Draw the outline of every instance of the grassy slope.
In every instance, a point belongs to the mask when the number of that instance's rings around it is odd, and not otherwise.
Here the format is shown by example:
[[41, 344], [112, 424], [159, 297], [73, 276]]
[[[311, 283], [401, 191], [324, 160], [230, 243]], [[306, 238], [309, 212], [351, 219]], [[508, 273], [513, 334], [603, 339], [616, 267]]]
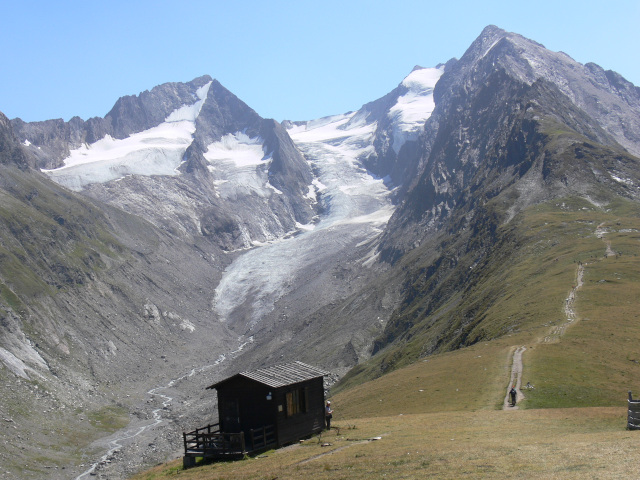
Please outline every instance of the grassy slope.
[[[595, 244], [589, 255], [581, 255], [584, 265], [584, 286], [577, 292], [576, 307], [578, 322], [568, 327], [560, 342], [536, 346], [525, 358], [525, 366], [538, 386], [527, 401], [530, 407], [594, 406], [617, 404], [628, 389], [639, 393], [638, 377], [640, 373], [640, 328], [638, 304], [640, 300], [640, 214], [636, 208], [629, 210], [624, 207], [611, 212], [606, 219], [594, 217], [594, 222], [605, 221], [604, 227], [610, 230], [601, 240], [592, 236], [583, 241]], [[604, 257], [605, 243], [609, 241], [615, 256]]]
[[53, 295], [59, 289], [82, 283], [96, 271], [105, 268], [101, 255], [116, 257], [122, 249], [118, 241], [108, 232], [104, 216], [90, 203], [53, 185], [34, 173], [25, 173], [9, 168], [2, 168], [3, 182], [12, 185], [11, 189], [0, 189], [0, 225], [2, 229], [0, 249], [0, 299], [19, 312], [23, 307], [18, 296], [11, 292], [19, 292], [19, 297], [28, 301], [40, 295]]
[[[640, 327], [638, 317], [640, 257], [640, 214], [636, 205], [620, 202], [601, 209], [581, 200], [567, 200], [531, 208], [518, 225], [521, 250], [493, 278], [487, 278], [477, 286], [478, 291], [504, 290], [486, 308], [483, 327], [499, 331], [509, 324], [509, 332], [494, 340], [479, 342], [469, 347], [416, 360], [412, 364], [365, 383], [346, 385], [332, 398], [336, 413], [334, 423], [342, 428], [304, 445], [269, 453], [266, 457], [227, 464], [210, 465], [184, 472], [179, 460], [134, 477], [147, 480], [170, 477], [207, 479], [340, 478], [483, 478], [524, 474], [529, 478], [615, 478], [636, 476], [640, 469], [636, 434], [626, 431], [626, 391], [635, 388], [640, 367]], [[500, 411], [509, 379], [511, 353], [518, 345], [525, 345], [523, 381], [533, 383], [518, 411]], [[556, 326], [566, 323], [564, 302], [576, 282], [578, 260], [584, 264], [584, 285], [578, 290], [574, 307], [578, 317], [561, 335], [544, 342]], [[601, 239], [595, 235], [596, 227], [602, 224], [610, 231]], [[605, 258], [606, 241], [617, 255]], [[365, 441], [374, 436], [383, 437], [377, 442]], [[414, 338], [417, 349], [421, 338]], [[320, 442], [333, 444], [322, 448]]]
[[[341, 422], [345, 428], [324, 435], [320, 442], [314, 438], [301, 445], [270, 452], [260, 458], [204, 466], [184, 471], [179, 461], [157, 467], [133, 478], [140, 480], [171, 478], [207, 480], [236, 479], [334, 479], [501, 478], [559, 478], [568, 479], [634, 477], [638, 470], [637, 463], [639, 458], [635, 434], [620, 429], [620, 409], [561, 409], [509, 412], [496, 411], [461, 414], [441, 413], [398, 415]], [[379, 436], [378, 441], [366, 441]], [[332, 444], [322, 448], [322, 443]]]
[[[599, 223], [614, 224], [617, 230], [638, 228], [636, 205], [620, 201], [604, 209], [597, 207], [582, 199], [563, 199], [531, 208], [508, 224], [499, 227], [498, 239], [480, 265], [473, 264], [474, 251], [459, 258], [456, 266], [449, 271], [438, 287], [422, 299], [417, 295], [411, 302], [411, 311], [404, 310], [403, 316], [413, 316], [404, 339], [395, 342], [369, 361], [356, 367], [343, 380], [338, 390], [375, 378], [382, 373], [410, 364], [431, 354], [520, 332], [530, 335], [546, 335], [547, 327], [564, 322], [564, 301], [576, 280], [576, 270], [579, 261], [585, 262], [605, 254], [605, 243], [594, 235]], [[421, 281], [419, 268], [413, 267], [415, 272], [413, 287], [419, 293], [425, 290], [425, 286], [415, 287]], [[427, 316], [423, 313], [434, 300], [442, 302], [440, 307]], [[627, 232], [629, 247], [633, 251], [633, 232]], [[411, 258], [408, 264], [421, 265], [422, 258]], [[474, 273], [477, 278], [468, 280]]]
[[[105, 216], [91, 203], [53, 184], [39, 174], [5, 165], [0, 165], [0, 321], [3, 336], [0, 346], [13, 342], [12, 333], [20, 340], [23, 334], [43, 348], [62, 330], [52, 327], [63, 313], [38, 309], [43, 298], [47, 300], [62, 291], [80, 288], [98, 273], [106, 269], [106, 262], [122, 257], [123, 248], [111, 232]], [[1, 401], [0, 408], [4, 420], [0, 428], [0, 438], [10, 439], [19, 450], [0, 459], [5, 470], [28, 477], [51, 465], [62, 468], [83, 462], [82, 453], [92, 441], [125, 426], [129, 419], [124, 408], [91, 411], [75, 410], [59, 400], [67, 396], [55, 382], [46, 382], [33, 375], [31, 380], [19, 380], [1, 363], [0, 368]], [[92, 421], [89, 426], [83, 420], [87, 412]], [[50, 361], [50, 369], [58, 365]], [[57, 414], [48, 415], [49, 408]], [[45, 415], [33, 415], [44, 410]]]

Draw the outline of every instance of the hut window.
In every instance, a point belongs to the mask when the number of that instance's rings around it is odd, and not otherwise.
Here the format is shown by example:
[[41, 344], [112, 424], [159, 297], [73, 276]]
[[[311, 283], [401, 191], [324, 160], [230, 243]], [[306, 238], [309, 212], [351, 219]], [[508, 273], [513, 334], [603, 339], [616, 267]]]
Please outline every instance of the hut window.
[[287, 412], [287, 416], [291, 416], [300, 413], [307, 412], [306, 389], [297, 389], [286, 393]]

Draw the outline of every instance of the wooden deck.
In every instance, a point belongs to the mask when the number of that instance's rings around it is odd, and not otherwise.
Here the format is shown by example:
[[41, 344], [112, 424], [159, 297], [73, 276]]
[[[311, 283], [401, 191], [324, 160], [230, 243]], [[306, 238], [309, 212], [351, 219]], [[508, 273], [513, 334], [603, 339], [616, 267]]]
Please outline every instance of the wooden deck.
[[187, 433], [183, 433], [185, 454], [183, 462], [185, 467], [193, 466], [197, 457], [215, 460], [225, 460], [240, 459], [247, 455], [255, 454], [276, 446], [275, 427], [272, 425], [250, 430], [245, 436], [245, 432], [220, 432], [218, 424], [211, 424]]

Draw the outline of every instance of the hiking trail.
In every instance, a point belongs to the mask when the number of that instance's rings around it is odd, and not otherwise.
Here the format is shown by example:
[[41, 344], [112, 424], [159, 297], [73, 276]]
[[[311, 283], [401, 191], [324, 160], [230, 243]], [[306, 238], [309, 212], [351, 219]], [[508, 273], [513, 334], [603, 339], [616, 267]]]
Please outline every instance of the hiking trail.
[[[577, 291], [584, 285], [584, 267], [590, 264], [579, 261], [576, 274], [576, 281], [569, 292], [567, 297], [564, 302], [564, 311], [566, 320], [559, 325], [553, 326], [549, 332], [543, 339], [539, 339], [537, 343], [557, 343], [564, 334], [567, 327], [577, 320], [575, 305]], [[510, 410], [517, 409], [517, 403], [524, 399], [525, 397], [521, 390], [522, 366], [522, 353], [527, 349], [523, 346], [515, 347], [514, 345], [513, 350], [511, 375], [503, 405], [504, 410]], [[609, 231], [605, 227], [603, 222], [597, 226], [594, 235], [605, 243], [605, 258], [617, 255], [611, 248], [611, 242], [604, 237]], [[514, 384], [517, 392], [516, 401], [516, 406], [511, 408], [509, 398], [509, 391]]]

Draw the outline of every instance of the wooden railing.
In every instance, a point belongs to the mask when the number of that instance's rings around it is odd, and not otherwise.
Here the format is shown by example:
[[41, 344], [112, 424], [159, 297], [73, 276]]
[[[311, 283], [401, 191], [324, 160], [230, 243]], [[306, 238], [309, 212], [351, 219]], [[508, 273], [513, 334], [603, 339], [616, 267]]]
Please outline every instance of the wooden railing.
[[632, 400], [632, 391], [628, 391], [628, 407], [627, 430], [640, 430], [640, 400]]
[[242, 454], [246, 453], [244, 432], [230, 433], [220, 432], [217, 424], [213, 424], [187, 433], [183, 433], [185, 455], [201, 454], [203, 456], [208, 456], [217, 455], [224, 456], [232, 454]]
[[276, 441], [275, 428], [272, 424], [271, 425], [256, 429], [251, 429], [249, 433], [249, 439], [252, 451], [262, 450], [276, 445]]
[[183, 433], [185, 456], [221, 457], [240, 456], [259, 450], [263, 450], [276, 445], [275, 427], [272, 425], [250, 430], [245, 441], [245, 432], [239, 432], [235, 433], [220, 432], [219, 428], [219, 424], [211, 424], [187, 433]]

